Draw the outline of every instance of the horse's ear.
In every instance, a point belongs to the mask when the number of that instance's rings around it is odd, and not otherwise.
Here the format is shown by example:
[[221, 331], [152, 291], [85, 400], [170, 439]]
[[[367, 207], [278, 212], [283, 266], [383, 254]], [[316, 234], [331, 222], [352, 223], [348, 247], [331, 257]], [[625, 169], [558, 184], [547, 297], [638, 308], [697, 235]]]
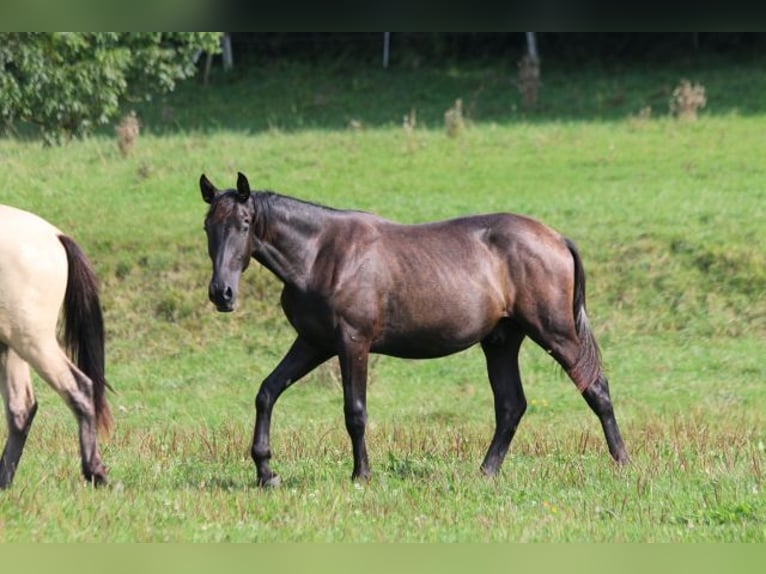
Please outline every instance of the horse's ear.
[[201, 194], [204, 201], [209, 204], [213, 201], [217, 192], [217, 188], [212, 184], [204, 174], [202, 174], [199, 181], [200, 185]]
[[244, 202], [248, 200], [251, 194], [251, 191], [249, 183], [246, 177], [242, 172], [238, 172], [237, 187], [238, 197], [239, 201]]

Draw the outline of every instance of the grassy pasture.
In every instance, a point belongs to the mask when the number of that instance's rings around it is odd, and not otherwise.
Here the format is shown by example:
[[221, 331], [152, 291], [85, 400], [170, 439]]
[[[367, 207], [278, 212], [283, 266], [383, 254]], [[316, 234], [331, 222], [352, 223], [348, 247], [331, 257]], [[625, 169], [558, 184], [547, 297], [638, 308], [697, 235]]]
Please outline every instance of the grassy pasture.
[[[137, 108], [145, 128], [130, 157], [121, 157], [110, 131], [55, 149], [22, 139], [0, 139], [0, 201], [37, 212], [76, 237], [95, 264], [101, 281], [108, 333], [108, 370], [117, 429], [102, 446], [113, 486], [95, 492], [80, 483], [74, 420], [59, 399], [37, 380], [40, 408], [13, 489], [0, 494], [0, 541], [766, 541], [766, 502], [763, 495], [766, 322], [766, 168], [764, 154], [766, 74], [756, 65], [688, 62], [647, 70], [549, 70], [538, 110], [524, 110], [510, 82], [512, 66], [470, 65], [383, 71], [327, 66], [277, 65], [226, 78], [217, 76], [208, 88], [188, 84], [172, 96]], [[561, 230], [579, 245], [588, 275], [589, 314], [601, 346], [617, 412], [633, 465], [619, 470], [610, 463], [596, 419], [555, 364], [529, 341], [522, 348], [522, 373], [529, 406], [499, 477], [486, 481], [477, 470], [492, 433], [492, 402], [480, 350], [428, 362], [375, 357], [370, 370], [368, 446], [374, 479], [367, 485], [350, 483], [351, 453], [343, 422], [341, 392], [335, 363], [323, 366], [285, 394], [275, 408], [272, 436], [273, 466], [284, 477], [281, 489], [259, 491], [248, 452], [258, 384], [276, 364], [294, 337], [279, 308], [277, 280], [255, 264], [244, 274], [238, 312], [220, 316], [207, 301], [209, 273], [197, 180], [203, 171], [220, 186], [233, 186], [237, 171], [245, 172], [253, 185], [337, 207], [366, 209], [398, 221], [417, 222], [499, 210], [530, 214]], [[695, 123], [668, 118], [667, 99], [682, 76], [705, 84], [709, 104]], [[442, 114], [462, 97], [467, 122], [456, 138], [447, 137]], [[415, 129], [404, 130], [401, 119], [415, 109]]]

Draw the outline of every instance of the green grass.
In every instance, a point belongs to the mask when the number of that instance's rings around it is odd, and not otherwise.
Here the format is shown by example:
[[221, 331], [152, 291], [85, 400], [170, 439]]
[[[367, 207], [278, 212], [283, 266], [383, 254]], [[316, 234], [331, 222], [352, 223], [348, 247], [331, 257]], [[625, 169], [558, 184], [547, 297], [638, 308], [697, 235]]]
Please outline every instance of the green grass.
[[[0, 493], [0, 541], [766, 541], [766, 502], [763, 496], [766, 309], [764, 114], [766, 74], [755, 64], [675, 64], [653, 71], [551, 70], [544, 82], [540, 109], [524, 111], [502, 65], [381, 71], [340, 67], [268, 66], [200, 88], [189, 84], [172, 96], [139, 109], [145, 129], [131, 157], [122, 158], [109, 132], [60, 148], [42, 148], [36, 142], [0, 139], [0, 201], [35, 211], [76, 237], [94, 262], [101, 280], [108, 333], [108, 372], [117, 427], [103, 448], [113, 487], [97, 491], [81, 486], [74, 420], [57, 396], [37, 380], [40, 409], [12, 490]], [[492, 433], [492, 400], [479, 349], [431, 362], [375, 358], [370, 372], [368, 445], [374, 479], [367, 485], [350, 483], [351, 453], [343, 422], [342, 399], [335, 364], [323, 367], [286, 393], [275, 407], [272, 466], [284, 477], [281, 489], [259, 491], [249, 452], [257, 386], [275, 365], [294, 337], [278, 306], [279, 283], [265, 270], [251, 265], [242, 282], [240, 308], [232, 315], [219, 315], [207, 301], [208, 263], [197, 180], [203, 171], [220, 186], [233, 186], [237, 170], [247, 174], [252, 184], [328, 205], [369, 210], [398, 221], [417, 222], [488, 211], [516, 211], [540, 218], [577, 241], [588, 273], [589, 315], [601, 345], [618, 417], [634, 464], [620, 470], [610, 463], [596, 419], [552, 360], [530, 342], [522, 348], [522, 374], [530, 406], [499, 477], [487, 481], [477, 470]], [[679, 122], [667, 116], [667, 94], [682, 76], [705, 84], [709, 103], [696, 123]], [[464, 100], [468, 123], [457, 139], [447, 137], [442, 116], [458, 96]], [[418, 115], [414, 133], [402, 129], [402, 117], [414, 108]], [[646, 104], [654, 109], [649, 121], [635, 117]]]

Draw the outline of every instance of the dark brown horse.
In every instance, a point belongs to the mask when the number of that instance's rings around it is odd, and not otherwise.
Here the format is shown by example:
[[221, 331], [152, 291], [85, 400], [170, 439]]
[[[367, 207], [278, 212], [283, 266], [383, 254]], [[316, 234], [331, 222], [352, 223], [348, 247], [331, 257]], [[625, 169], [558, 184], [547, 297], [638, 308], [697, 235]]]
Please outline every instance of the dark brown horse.
[[235, 309], [239, 279], [252, 257], [273, 272], [283, 283], [281, 306], [298, 335], [288, 353], [262, 384], [256, 398], [256, 416], [252, 452], [260, 485], [276, 485], [280, 478], [270, 469], [270, 422], [273, 405], [284, 390], [331, 357], [338, 355], [342, 378], [345, 420], [353, 450], [353, 479], [370, 477], [365, 441], [367, 368], [370, 352], [410, 358], [432, 358], [448, 355], [480, 343], [485, 355], [495, 406], [496, 430], [480, 470], [493, 476], [501, 465], [526, 406], [518, 365], [518, 351], [527, 335], [558, 361], [600, 420], [611, 455], [619, 464], [629, 461], [613, 412], [606, 378], [602, 373], [598, 349], [585, 313], [585, 275], [575, 244], [534, 219], [506, 213], [475, 216], [418, 225], [401, 225], [364, 212], [331, 209], [269, 192], [252, 192], [245, 176], [239, 173], [236, 189], [219, 191], [203, 174], [200, 179], [201, 196], [210, 206], [204, 222], [213, 269], [208, 295], [219, 311], [229, 312]]

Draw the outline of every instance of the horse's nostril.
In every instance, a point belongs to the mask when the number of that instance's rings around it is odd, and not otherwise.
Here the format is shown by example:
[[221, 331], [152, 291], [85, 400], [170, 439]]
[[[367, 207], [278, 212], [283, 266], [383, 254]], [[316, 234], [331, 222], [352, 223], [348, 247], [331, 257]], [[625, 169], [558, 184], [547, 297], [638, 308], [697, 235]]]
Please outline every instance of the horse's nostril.
[[234, 287], [229, 286], [225, 286], [219, 283], [211, 282], [209, 289], [209, 298], [212, 303], [215, 304], [219, 311], [229, 311], [233, 310], [235, 295]]

